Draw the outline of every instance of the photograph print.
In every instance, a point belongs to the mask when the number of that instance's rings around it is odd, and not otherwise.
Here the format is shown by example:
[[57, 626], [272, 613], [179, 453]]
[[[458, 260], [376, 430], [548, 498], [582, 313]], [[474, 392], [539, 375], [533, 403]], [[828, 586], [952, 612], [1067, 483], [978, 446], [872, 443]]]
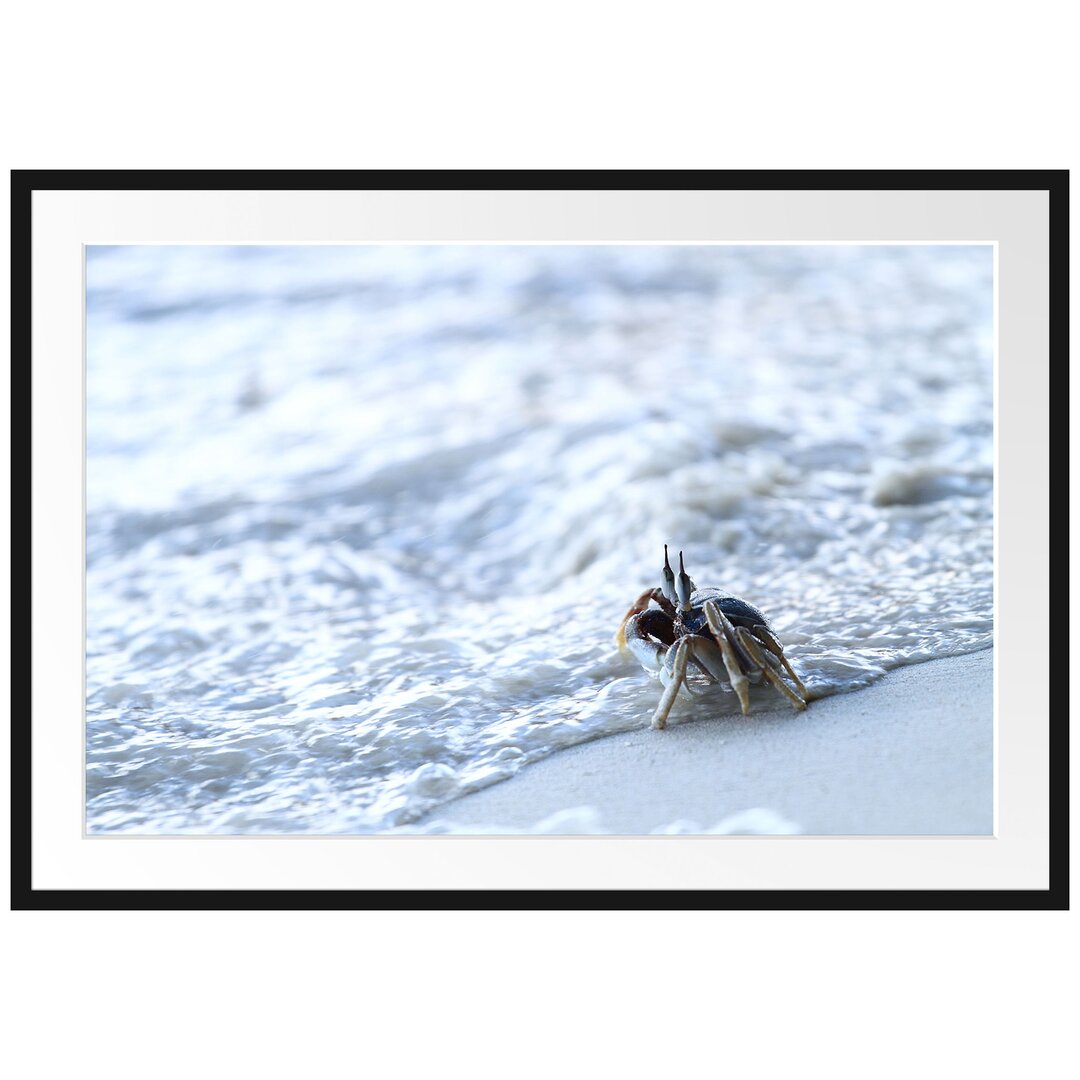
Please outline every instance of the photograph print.
[[479, 244], [86, 246], [86, 651], [85, 828], [86, 836], [582, 834], [637, 835], [991, 835], [994, 827], [994, 246], [990, 244]]

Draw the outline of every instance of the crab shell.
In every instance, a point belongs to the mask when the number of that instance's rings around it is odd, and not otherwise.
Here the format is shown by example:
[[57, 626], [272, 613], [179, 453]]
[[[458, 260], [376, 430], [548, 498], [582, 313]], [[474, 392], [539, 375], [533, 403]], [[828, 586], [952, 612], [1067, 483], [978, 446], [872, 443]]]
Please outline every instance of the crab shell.
[[764, 615], [758, 608], [739, 598], [715, 588], [701, 588], [694, 590], [690, 597], [691, 613], [680, 613], [681, 622], [686, 629], [693, 633], [708, 633], [708, 621], [704, 608], [705, 601], [714, 600], [722, 613], [736, 626], [742, 626], [751, 630], [756, 626], [763, 626], [767, 629], [771, 629]]

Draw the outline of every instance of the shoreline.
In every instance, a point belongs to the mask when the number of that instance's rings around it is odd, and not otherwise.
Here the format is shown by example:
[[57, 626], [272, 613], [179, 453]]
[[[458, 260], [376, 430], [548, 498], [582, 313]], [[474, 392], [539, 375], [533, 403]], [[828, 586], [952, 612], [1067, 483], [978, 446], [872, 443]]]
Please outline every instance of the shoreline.
[[865, 689], [821, 698], [799, 714], [782, 702], [750, 714], [680, 722], [674, 713], [666, 731], [643, 729], [610, 735], [559, 751], [524, 768], [515, 776], [434, 809], [416, 824], [424, 832], [508, 832], [640, 834], [720, 833], [834, 835], [988, 835], [993, 833], [993, 649], [896, 668]]

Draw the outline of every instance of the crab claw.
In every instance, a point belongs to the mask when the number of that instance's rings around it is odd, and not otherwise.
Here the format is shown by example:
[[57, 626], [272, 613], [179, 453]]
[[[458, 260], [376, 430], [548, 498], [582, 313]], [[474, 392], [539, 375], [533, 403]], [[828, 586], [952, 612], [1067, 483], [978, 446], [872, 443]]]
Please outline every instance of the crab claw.
[[628, 646], [627, 635], [627, 627], [631, 619], [647, 610], [653, 595], [653, 590], [649, 589], [642, 593], [629, 608], [623, 618], [614, 639], [620, 651], [624, 653], [631, 651]]

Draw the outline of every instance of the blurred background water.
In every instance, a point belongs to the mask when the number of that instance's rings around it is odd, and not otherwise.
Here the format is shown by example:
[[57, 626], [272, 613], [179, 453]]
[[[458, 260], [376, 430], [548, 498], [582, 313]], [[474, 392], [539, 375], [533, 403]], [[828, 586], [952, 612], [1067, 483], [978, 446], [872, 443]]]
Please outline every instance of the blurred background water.
[[[766, 611], [807, 685], [817, 694], [858, 689], [889, 668], [992, 644], [993, 270], [990, 247], [472, 246], [90, 247], [87, 251], [87, 828], [91, 833], [368, 832], [403, 826], [453, 797], [503, 778], [559, 747], [648, 723], [661, 689], [612, 643], [620, 618], [640, 590], [658, 583], [664, 542], [684, 551], [690, 576], [740, 595]], [[718, 687], [697, 701], [677, 703], [670, 722], [722, 723], [739, 705]], [[775, 691], [757, 688], [752, 701], [772, 703]]]

